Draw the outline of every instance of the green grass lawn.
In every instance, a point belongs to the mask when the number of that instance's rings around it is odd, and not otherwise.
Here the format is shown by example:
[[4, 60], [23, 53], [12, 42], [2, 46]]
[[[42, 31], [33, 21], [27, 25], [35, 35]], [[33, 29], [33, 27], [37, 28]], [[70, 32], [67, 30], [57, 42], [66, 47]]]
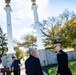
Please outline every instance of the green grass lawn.
[[[58, 64], [54, 64], [52, 65], [47, 66], [43, 67], [42, 66], [43, 71], [44, 71], [49, 75], [56, 75], [57, 65]], [[69, 67], [72, 73], [72, 75], [76, 75], [76, 61], [70, 61], [69, 63]]]

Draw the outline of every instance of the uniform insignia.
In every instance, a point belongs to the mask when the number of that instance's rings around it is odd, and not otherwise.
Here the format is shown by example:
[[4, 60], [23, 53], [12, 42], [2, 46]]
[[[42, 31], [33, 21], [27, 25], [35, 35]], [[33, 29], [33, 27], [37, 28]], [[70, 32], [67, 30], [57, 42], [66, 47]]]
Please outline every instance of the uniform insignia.
[[57, 52], [57, 54], [61, 54], [61, 52]]

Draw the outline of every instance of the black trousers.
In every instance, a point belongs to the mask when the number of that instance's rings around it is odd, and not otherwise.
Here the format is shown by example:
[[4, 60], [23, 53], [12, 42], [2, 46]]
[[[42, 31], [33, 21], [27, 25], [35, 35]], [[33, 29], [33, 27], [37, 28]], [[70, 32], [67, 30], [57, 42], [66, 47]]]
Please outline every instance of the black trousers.
[[14, 70], [14, 75], [20, 75], [20, 69], [16, 70]]

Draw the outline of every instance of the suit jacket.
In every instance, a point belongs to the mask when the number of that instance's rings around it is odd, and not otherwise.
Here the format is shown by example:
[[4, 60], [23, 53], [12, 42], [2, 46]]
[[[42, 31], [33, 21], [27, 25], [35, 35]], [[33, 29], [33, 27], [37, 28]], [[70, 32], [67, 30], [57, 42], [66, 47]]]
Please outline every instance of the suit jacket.
[[57, 55], [58, 68], [57, 74], [58, 73], [61, 75], [72, 75], [72, 74], [69, 68], [68, 67], [68, 57], [67, 53], [66, 53], [63, 51], [61, 49]]
[[17, 59], [13, 61], [11, 67], [12, 68], [13, 66], [13, 70], [20, 70], [19, 64], [21, 64], [20, 61], [21, 60], [17, 60]]
[[43, 75], [42, 69], [40, 63], [39, 59], [31, 55], [30, 56], [25, 62], [26, 74], [29, 75]]

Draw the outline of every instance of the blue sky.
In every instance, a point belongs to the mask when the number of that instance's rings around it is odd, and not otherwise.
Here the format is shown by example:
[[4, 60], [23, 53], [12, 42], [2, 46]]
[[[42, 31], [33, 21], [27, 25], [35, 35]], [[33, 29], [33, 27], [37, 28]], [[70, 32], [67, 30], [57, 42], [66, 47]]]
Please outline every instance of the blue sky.
[[[64, 11], [66, 9], [70, 9], [68, 10], [76, 12], [76, 0], [49, 0], [49, 4], [48, 5], [50, 9], [49, 11], [51, 15], [55, 16], [56, 14], [56, 16]], [[50, 10], [51, 10], [51, 11], [50, 12]]]
[[[33, 10], [32, 12], [31, 7], [31, 3], [32, 5], [31, 0], [11, 0], [11, 4], [10, 4], [12, 9], [11, 16], [12, 25], [13, 39], [15, 39], [20, 40], [23, 35], [28, 33], [32, 33], [33, 29], [31, 26], [33, 24], [34, 24]], [[37, 12], [38, 11], [39, 20], [41, 23], [43, 19], [47, 19], [48, 17], [57, 16], [61, 13], [66, 9], [69, 9], [69, 11], [74, 11], [76, 14], [76, 0], [36, 0], [37, 6], [38, 4], [38, 8]], [[6, 13], [4, 9], [5, 5], [5, 4], [4, 0], [0, 0], [0, 25], [3, 29], [4, 32], [7, 33], [7, 29], [6, 18]]]

